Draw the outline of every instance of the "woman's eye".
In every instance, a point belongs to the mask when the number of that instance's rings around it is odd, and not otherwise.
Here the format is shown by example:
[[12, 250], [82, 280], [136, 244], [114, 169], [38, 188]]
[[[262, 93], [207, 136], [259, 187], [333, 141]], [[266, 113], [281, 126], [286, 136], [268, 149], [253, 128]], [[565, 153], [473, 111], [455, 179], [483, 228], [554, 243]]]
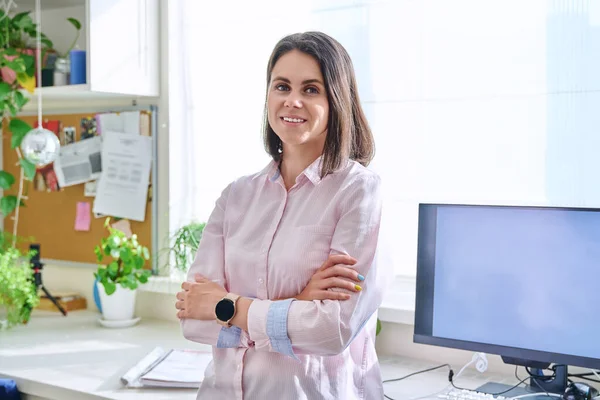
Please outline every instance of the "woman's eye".
[[306, 89], [306, 93], [307, 92], [311, 94], [318, 94], [319, 92], [317, 88], [313, 87], [309, 87]]
[[288, 90], [288, 86], [284, 84], [280, 84], [276, 85], [276, 90], [280, 91], [284, 91]]

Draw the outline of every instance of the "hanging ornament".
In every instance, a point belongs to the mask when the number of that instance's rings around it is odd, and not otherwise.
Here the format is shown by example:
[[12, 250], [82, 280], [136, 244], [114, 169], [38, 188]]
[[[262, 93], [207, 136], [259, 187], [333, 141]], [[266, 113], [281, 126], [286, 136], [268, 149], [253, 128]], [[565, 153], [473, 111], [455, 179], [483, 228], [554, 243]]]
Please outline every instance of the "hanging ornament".
[[41, 127], [37, 127], [28, 132], [21, 142], [21, 149], [23, 157], [32, 163], [38, 166], [44, 166], [56, 160], [60, 147], [60, 143], [55, 133], [47, 129]]
[[36, 13], [37, 35], [36, 51], [37, 71], [38, 113], [38, 126], [27, 133], [22, 140], [21, 145], [22, 156], [29, 161], [37, 166], [43, 166], [55, 161], [58, 156], [60, 148], [60, 143], [57, 137], [53, 132], [42, 127], [42, 116], [41, 65], [41, 11], [40, 0], [36, 0]]

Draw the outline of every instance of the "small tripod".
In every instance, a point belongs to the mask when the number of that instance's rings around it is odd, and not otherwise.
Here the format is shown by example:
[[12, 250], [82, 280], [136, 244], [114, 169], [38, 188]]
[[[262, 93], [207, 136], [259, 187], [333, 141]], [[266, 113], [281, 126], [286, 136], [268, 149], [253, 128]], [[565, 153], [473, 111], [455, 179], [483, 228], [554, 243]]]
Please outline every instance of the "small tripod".
[[67, 316], [67, 312], [60, 304], [50, 293], [45, 287], [42, 282], [41, 270], [42, 270], [44, 264], [40, 261], [40, 244], [31, 244], [29, 249], [35, 251], [35, 253], [32, 257], [31, 262], [31, 266], [34, 272], [34, 284], [37, 289], [41, 289], [44, 293], [53, 303], [61, 312], [65, 316]]

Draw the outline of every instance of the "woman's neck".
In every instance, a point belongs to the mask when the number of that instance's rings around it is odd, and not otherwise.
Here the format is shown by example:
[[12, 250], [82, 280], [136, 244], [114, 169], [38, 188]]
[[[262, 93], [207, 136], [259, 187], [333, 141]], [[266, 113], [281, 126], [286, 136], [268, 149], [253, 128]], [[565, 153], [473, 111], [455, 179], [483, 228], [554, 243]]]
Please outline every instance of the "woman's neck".
[[282, 160], [280, 167], [281, 174], [287, 191], [294, 185], [298, 176], [322, 154], [322, 149], [319, 151], [306, 151], [305, 149], [293, 148], [284, 148]]

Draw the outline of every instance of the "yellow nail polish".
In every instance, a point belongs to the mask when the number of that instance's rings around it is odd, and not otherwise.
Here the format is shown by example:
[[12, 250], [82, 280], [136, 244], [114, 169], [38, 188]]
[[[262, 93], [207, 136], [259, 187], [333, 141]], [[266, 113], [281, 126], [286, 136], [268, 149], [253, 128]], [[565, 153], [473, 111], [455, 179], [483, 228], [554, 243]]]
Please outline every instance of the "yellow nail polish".
[[357, 291], [361, 291], [362, 289], [362, 287], [356, 284], [355, 283], [355, 288]]

